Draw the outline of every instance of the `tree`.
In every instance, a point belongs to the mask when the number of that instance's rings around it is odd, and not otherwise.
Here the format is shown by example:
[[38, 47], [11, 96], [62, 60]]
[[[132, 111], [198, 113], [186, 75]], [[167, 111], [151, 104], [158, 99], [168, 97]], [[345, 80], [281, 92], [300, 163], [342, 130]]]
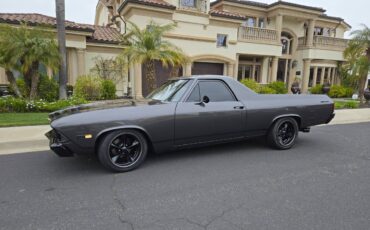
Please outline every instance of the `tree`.
[[65, 27], [65, 1], [63, 0], [55, 0], [56, 8], [56, 12], [57, 32], [58, 40], [60, 56], [59, 82], [59, 98], [62, 99], [66, 99], [67, 97], [67, 76], [66, 55], [66, 48]]
[[155, 61], [160, 61], [164, 67], [172, 66], [172, 67], [176, 68], [186, 63], [188, 59], [182, 51], [171, 43], [163, 39], [163, 35], [175, 28], [175, 24], [159, 25], [152, 21], [145, 29], [141, 29], [133, 23], [129, 22], [130, 26], [129, 33], [122, 38], [123, 42], [129, 46], [125, 49], [122, 54], [123, 57], [127, 57], [129, 63], [135, 63], [144, 64], [144, 68], [146, 69], [146, 74], [145, 78], [148, 83], [148, 88], [150, 92], [156, 88]]
[[353, 40], [349, 44], [348, 48], [344, 51], [344, 55], [347, 59], [351, 70], [353, 79], [357, 80], [358, 84], [359, 96], [362, 104], [363, 101], [364, 91], [369, 70], [370, 66], [370, 28], [364, 24], [362, 24], [362, 29], [353, 31], [351, 34], [353, 36]]
[[0, 36], [0, 50], [1, 61], [7, 70], [7, 75], [10, 76], [12, 72], [11, 70], [17, 70], [23, 74], [26, 83], [30, 90], [30, 99], [34, 99], [37, 97], [37, 93], [39, 81], [39, 66], [42, 65], [49, 67], [56, 71], [59, 63], [59, 54], [57, 45], [54, 40], [54, 36], [47, 28], [29, 27], [25, 23], [19, 27], [2, 26]]

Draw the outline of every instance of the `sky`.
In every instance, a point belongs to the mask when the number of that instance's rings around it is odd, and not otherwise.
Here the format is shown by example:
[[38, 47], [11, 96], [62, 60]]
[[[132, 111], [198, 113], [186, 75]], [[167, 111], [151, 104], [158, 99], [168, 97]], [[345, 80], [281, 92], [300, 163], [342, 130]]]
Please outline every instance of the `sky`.
[[[364, 0], [325, 0], [327, 1], [319, 0], [285, 0], [287, 1], [305, 5], [320, 7], [327, 10], [326, 14], [332, 16], [341, 17], [355, 29], [361, 28], [360, 26], [361, 22], [370, 26], [370, 16], [369, 12], [370, 6], [370, 1]], [[0, 0], [0, 13], [38, 13], [51, 16], [55, 16], [55, 0]], [[66, 19], [72, 21], [81, 23], [94, 24], [95, 10], [98, 0], [65, 0], [66, 8]], [[269, 3], [276, 2], [276, 0], [255, 0], [264, 3]], [[349, 34], [347, 32], [346, 37], [348, 38]]]

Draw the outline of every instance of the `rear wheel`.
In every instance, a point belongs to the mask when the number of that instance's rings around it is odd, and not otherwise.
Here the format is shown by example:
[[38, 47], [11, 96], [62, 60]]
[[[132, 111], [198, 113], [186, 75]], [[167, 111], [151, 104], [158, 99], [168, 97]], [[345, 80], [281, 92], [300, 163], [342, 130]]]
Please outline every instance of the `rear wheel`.
[[98, 150], [98, 156], [99, 160], [104, 167], [110, 170], [117, 172], [125, 172], [130, 171], [138, 167], [145, 159], [147, 155], [148, 149], [148, 144], [146, 139], [140, 132], [133, 130], [121, 130], [113, 132], [106, 135], [99, 145]]
[[277, 149], [283, 150], [292, 148], [293, 147], [298, 136], [298, 125], [295, 119], [290, 117], [287, 117], [277, 120], [271, 127], [267, 136], [267, 140], [270, 145], [271, 146]]

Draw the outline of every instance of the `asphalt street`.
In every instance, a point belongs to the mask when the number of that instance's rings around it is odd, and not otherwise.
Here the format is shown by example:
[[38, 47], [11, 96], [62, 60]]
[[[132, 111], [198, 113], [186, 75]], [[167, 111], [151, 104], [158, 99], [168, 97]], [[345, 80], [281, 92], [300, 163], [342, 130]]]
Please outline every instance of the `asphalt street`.
[[272, 150], [266, 146], [263, 140], [252, 140], [244, 142], [150, 156], [140, 168], [129, 173], [113, 174], [103, 169], [95, 158], [79, 157], [61, 159], [51, 152], [23, 153], [0, 156], [0, 229], [136, 229], [155, 230], [159, 229], [178, 230], [218, 229], [223, 230], [256, 229], [293, 230], [331, 230], [370, 229], [370, 123], [357, 124], [314, 127], [309, 134], [301, 134], [295, 147], [287, 151]]

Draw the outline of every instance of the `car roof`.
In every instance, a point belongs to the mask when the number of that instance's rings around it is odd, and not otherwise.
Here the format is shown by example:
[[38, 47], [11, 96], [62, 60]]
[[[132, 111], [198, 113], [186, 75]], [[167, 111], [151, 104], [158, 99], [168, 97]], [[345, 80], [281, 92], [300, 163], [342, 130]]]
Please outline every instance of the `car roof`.
[[192, 79], [196, 80], [197, 78], [197, 80], [206, 79], [206, 80], [213, 79], [225, 80], [234, 79], [231, 77], [220, 75], [193, 75], [191, 76], [185, 76], [177, 78], [171, 78], [174, 79]]

